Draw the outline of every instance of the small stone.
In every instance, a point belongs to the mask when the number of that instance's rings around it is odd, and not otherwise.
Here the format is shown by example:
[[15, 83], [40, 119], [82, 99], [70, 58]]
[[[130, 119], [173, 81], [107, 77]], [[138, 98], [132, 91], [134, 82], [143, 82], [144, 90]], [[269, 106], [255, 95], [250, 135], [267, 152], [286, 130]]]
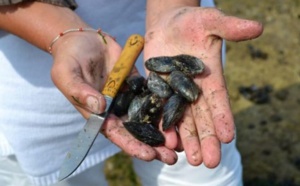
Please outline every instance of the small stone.
[[254, 129], [255, 127], [256, 126], [252, 123], [251, 122], [248, 126], [248, 129]]
[[278, 122], [282, 121], [282, 117], [278, 114], [274, 114], [270, 116], [270, 120], [273, 122]]
[[262, 152], [263, 155], [267, 156], [271, 155], [271, 151], [267, 149], [264, 149]]
[[282, 90], [277, 92], [276, 91], [275, 96], [276, 98], [281, 101], [285, 101], [287, 99], [289, 92], [286, 90]]
[[262, 126], [265, 126], [267, 123], [267, 121], [265, 120], [261, 120], [259, 124]]

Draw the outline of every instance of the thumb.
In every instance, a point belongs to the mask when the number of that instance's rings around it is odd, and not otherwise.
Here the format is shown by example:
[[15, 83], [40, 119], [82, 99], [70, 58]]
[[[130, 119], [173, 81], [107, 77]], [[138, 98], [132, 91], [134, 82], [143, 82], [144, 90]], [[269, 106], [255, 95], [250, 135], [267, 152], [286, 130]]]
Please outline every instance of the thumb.
[[237, 17], [224, 15], [221, 11], [218, 16], [217, 14], [215, 18], [218, 21], [212, 21], [211, 27], [215, 29], [212, 29], [212, 34], [216, 35], [226, 40], [233, 41], [242, 41], [256, 38], [262, 34], [263, 32], [263, 26], [260, 22], [244, 19], [242, 19]]
[[91, 112], [92, 113], [99, 114], [104, 112], [106, 105], [106, 101], [104, 98], [104, 96], [88, 84], [84, 83], [77, 83], [72, 85], [72, 87], [69, 87], [69, 91], [65, 93], [69, 95], [67, 97], [69, 100], [82, 115], [86, 118], [88, 118]]

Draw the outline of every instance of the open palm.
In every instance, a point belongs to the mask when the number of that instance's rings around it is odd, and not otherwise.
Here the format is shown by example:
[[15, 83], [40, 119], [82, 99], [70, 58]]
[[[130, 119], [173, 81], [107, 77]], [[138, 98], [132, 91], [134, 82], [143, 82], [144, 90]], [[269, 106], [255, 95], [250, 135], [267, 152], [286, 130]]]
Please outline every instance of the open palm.
[[[163, 56], [171, 56], [181, 54], [187, 54], [195, 56], [203, 60], [205, 64], [205, 72], [193, 79], [201, 89], [202, 93], [196, 101], [188, 107], [183, 118], [178, 127], [178, 130], [172, 129], [165, 132], [166, 140], [166, 146], [170, 148], [180, 148], [184, 149], [190, 164], [194, 165], [198, 165], [203, 162], [208, 167], [214, 167], [219, 164], [221, 156], [220, 143], [229, 143], [234, 139], [235, 133], [235, 129], [233, 117], [231, 110], [222, 67], [221, 56], [222, 40], [241, 41], [255, 38], [259, 36], [263, 30], [262, 25], [256, 22], [225, 15], [217, 9], [213, 8], [187, 7], [180, 7], [172, 10], [161, 15], [159, 20], [147, 28], [147, 32], [145, 36], [146, 42], [144, 50], [144, 56], [146, 60], [152, 57]], [[177, 133], [181, 136], [178, 138]]]

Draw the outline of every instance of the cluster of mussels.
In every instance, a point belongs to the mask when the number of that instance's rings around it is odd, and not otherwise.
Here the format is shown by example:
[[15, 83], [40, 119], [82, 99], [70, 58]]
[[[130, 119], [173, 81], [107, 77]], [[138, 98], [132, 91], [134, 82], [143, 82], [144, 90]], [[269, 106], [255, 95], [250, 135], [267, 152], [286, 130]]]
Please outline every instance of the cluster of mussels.
[[163, 144], [165, 141], [164, 137], [157, 127], [162, 117], [163, 122], [162, 126], [164, 131], [177, 123], [182, 117], [188, 103], [194, 102], [198, 97], [200, 91], [197, 85], [194, 83], [193, 78], [204, 71], [204, 64], [200, 59], [189, 55], [178, 55], [176, 56], [167, 56], [151, 58], [145, 62], [145, 66], [150, 72], [147, 79], [141, 76], [133, 76], [126, 79], [126, 83], [128, 87], [127, 91], [119, 92], [115, 100], [112, 111], [116, 116], [122, 116], [128, 113], [128, 121], [124, 122], [124, 127], [137, 139], [151, 146], [157, 146]]

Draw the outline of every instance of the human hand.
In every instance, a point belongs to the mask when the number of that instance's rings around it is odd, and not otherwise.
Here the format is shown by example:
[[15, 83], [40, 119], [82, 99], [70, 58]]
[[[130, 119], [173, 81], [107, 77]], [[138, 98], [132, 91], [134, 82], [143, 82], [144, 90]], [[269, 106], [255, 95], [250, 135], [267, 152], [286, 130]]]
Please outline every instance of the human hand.
[[187, 54], [195, 56], [203, 60], [205, 64], [205, 72], [199, 75], [194, 78], [195, 83], [202, 89], [202, 93], [197, 100], [188, 107], [178, 127], [179, 138], [174, 128], [164, 132], [166, 139], [166, 147], [172, 149], [179, 148], [184, 149], [188, 160], [191, 165], [198, 165], [203, 162], [207, 167], [211, 168], [215, 167], [219, 164], [221, 156], [221, 148], [220, 143], [229, 143], [234, 139], [235, 133], [234, 119], [230, 107], [229, 99], [222, 68], [221, 53], [222, 39], [233, 41], [240, 41], [252, 39], [257, 37], [262, 33], [263, 29], [262, 25], [257, 22], [224, 15], [222, 12], [214, 8], [186, 7], [176, 7], [159, 14], [159, 18], [147, 25], [147, 32], [145, 36], [146, 43], [144, 49], [144, 55], [145, 61], [151, 57], [164, 56], [172, 56], [180, 54]]
[[[87, 32], [72, 32], [59, 39], [53, 47], [52, 52], [54, 59], [54, 64], [52, 70], [52, 78], [55, 84], [75, 107], [85, 118], [88, 118], [91, 112], [99, 114], [103, 112], [105, 108], [105, 101], [103, 96], [100, 92], [103, 88], [107, 77], [121, 53], [121, 47], [110, 37], [106, 35], [104, 40], [95, 33]], [[174, 151], [162, 146], [153, 148], [137, 140], [132, 136], [128, 132], [123, 126], [121, 119], [111, 114], [110, 114], [102, 127], [100, 132], [131, 156], [134, 156], [140, 159], [148, 161], [156, 159], [160, 160], [168, 164], [176, 163], [177, 157]], [[133, 71], [133, 74], [137, 74], [137, 71]]]

